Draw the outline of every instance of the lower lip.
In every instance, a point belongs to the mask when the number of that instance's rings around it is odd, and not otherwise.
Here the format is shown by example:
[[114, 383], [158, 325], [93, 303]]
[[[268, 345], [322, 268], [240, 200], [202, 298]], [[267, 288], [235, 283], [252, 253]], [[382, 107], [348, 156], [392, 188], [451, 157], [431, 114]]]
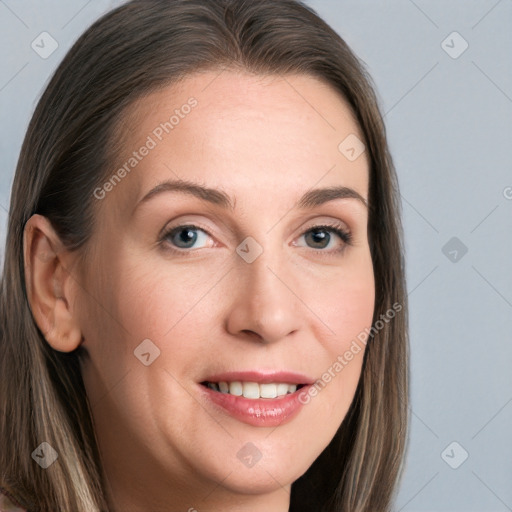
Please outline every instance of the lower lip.
[[285, 424], [292, 420], [299, 412], [303, 404], [299, 400], [299, 393], [307, 392], [308, 385], [304, 386], [295, 392], [273, 399], [251, 399], [241, 396], [237, 396], [212, 390], [205, 386], [199, 384], [199, 386], [208, 399], [237, 419], [247, 424], [262, 427], [273, 427]]

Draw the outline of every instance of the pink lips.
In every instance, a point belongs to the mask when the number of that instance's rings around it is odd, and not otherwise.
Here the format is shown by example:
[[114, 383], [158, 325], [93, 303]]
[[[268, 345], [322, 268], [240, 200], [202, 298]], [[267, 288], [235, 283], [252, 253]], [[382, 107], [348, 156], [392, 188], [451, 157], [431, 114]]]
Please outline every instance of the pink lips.
[[304, 385], [301, 389], [283, 396], [270, 399], [266, 398], [252, 399], [212, 390], [203, 385], [199, 385], [200, 390], [209, 401], [238, 420], [250, 425], [264, 427], [273, 427], [284, 424], [292, 420], [299, 412], [303, 404], [298, 400], [299, 392], [303, 393], [314, 381], [306, 376], [292, 372], [282, 371], [277, 372], [241, 371], [239, 372], [231, 372], [213, 375], [206, 378], [201, 382], [235, 382], [233, 381], [264, 383], [277, 383], [300, 384]]

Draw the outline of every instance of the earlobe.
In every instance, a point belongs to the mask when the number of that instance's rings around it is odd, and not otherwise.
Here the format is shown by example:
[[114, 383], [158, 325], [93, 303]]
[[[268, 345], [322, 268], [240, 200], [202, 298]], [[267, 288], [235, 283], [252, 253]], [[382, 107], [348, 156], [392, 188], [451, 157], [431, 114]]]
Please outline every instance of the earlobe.
[[25, 278], [28, 300], [36, 323], [50, 345], [57, 351], [68, 352], [75, 350], [80, 344], [82, 339], [80, 327], [77, 321], [73, 316], [70, 307], [73, 297], [69, 296], [74, 288], [65, 284], [72, 279], [64, 264], [65, 248], [51, 224], [45, 217], [36, 214], [29, 219], [25, 226], [23, 241], [24, 245], [24, 256]]

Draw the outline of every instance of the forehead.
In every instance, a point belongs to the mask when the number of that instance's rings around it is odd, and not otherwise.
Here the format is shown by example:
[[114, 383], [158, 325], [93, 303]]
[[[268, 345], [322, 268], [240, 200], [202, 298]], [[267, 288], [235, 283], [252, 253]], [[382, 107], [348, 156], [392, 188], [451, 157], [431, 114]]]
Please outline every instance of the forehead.
[[356, 189], [363, 197], [367, 197], [368, 167], [366, 151], [352, 162], [340, 149], [340, 144], [355, 137], [362, 142], [364, 138], [347, 102], [330, 85], [308, 75], [258, 76], [232, 71], [211, 71], [190, 75], [178, 83], [159, 90], [137, 101], [125, 116], [121, 153], [117, 164], [130, 171], [116, 195], [123, 198], [128, 208], [150, 189], [164, 180], [183, 179], [220, 188], [237, 197], [244, 195], [270, 197], [280, 191], [297, 196], [316, 185], [321, 186], [343, 185]]

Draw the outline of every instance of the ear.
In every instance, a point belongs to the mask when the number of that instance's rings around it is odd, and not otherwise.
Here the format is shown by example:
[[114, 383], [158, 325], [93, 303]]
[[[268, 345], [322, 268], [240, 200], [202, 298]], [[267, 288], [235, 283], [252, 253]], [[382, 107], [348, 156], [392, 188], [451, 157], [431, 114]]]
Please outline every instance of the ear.
[[24, 227], [23, 243], [25, 278], [28, 299], [34, 319], [50, 345], [56, 350], [63, 352], [71, 352], [80, 345], [82, 338], [80, 326], [72, 314], [70, 307], [74, 298], [72, 294], [76, 288], [73, 284], [73, 278], [67, 269], [67, 262], [70, 261], [69, 254], [47, 218], [36, 214], [29, 219]]

